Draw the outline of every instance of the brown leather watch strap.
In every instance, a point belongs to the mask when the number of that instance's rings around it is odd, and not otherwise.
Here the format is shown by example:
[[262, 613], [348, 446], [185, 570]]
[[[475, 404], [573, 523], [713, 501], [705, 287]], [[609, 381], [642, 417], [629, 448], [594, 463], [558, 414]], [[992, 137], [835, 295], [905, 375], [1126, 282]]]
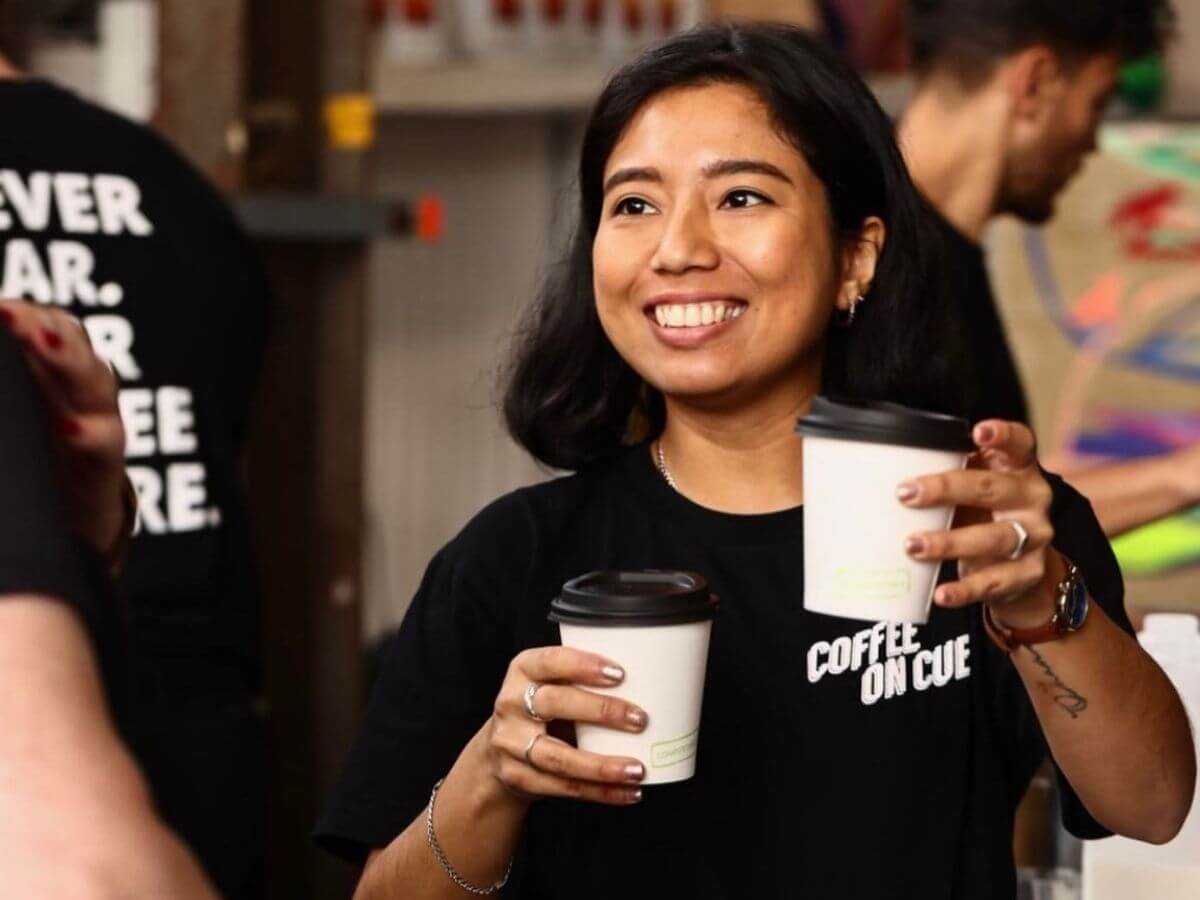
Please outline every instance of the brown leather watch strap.
[[982, 612], [984, 627], [990, 639], [1006, 653], [1011, 653], [1019, 647], [1060, 640], [1068, 631], [1057, 608], [1047, 623], [1037, 627], [1020, 629], [1007, 627], [997, 622], [992, 615], [990, 607], [986, 604], [982, 604]]

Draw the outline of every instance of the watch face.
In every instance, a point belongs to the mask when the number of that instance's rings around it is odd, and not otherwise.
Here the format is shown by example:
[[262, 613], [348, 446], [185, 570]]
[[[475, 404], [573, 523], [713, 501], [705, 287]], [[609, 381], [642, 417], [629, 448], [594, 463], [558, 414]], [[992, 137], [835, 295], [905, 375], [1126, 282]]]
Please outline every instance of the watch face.
[[1082, 627], [1087, 616], [1089, 605], [1089, 599], [1087, 589], [1081, 577], [1076, 576], [1071, 582], [1066, 599], [1066, 625], [1069, 630], [1076, 631]]

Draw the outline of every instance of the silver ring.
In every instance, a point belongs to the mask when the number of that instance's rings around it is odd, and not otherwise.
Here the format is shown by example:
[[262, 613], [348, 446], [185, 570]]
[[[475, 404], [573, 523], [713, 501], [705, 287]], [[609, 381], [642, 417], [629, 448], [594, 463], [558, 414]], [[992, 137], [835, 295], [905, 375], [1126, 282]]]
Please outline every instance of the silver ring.
[[1015, 548], [1008, 557], [1011, 560], [1016, 560], [1020, 558], [1024, 552], [1029, 539], [1029, 535], [1026, 529], [1018, 522], [1014, 520], [1007, 520], [1007, 524], [1011, 526], [1016, 533], [1017, 539], [1017, 544]]
[[526, 762], [531, 768], [540, 771], [536, 765], [532, 760], [531, 755], [534, 748], [538, 740], [546, 735], [544, 732], [538, 731], [529, 741], [524, 750], [523, 755]]
[[545, 722], [550, 721], [538, 714], [534, 705], [534, 700], [536, 693], [542, 685], [532, 681], [525, 690], [523, 695], [524, 705], [527, 715], [536, 722]]

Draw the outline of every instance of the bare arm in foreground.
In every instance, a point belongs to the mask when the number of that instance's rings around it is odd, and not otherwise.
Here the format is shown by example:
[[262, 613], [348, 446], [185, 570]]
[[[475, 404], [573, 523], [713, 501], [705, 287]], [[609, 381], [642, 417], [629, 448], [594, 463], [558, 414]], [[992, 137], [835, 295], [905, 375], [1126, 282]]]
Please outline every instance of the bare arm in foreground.
[[60, 900], [155, 897], [170, 900], [213, 900], [217, 897], [187, 850], [156, 817], [146, 784], [117, 735], [108, 714], [95, 659], [81, 622], [68, 606], [45, 597], [9, 596], [0, 599], [0, 676], [6, 687], [0, 694], [0, 844], [0, 871], [4, 872], [5, 896]]

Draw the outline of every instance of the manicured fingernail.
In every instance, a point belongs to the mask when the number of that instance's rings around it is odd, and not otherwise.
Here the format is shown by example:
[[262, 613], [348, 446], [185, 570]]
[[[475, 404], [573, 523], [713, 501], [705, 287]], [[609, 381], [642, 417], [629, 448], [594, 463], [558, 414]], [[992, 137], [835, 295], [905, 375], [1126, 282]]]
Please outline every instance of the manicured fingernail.
[[646, 725], [647, 721], [646, 713], [640, 710], [630, 709], [626, 715], [627, 722], [632, 725], [638, 728], [642, 728]]
[[61, 348], [62, 344], [62, 338], [56, 333], [44, 328], [41, 332], [42, 338], [47, 345], [53, 350], [57, 350]]
[[630, 799], [632, 803], [637, 803], [642, 801], [643, 797], [643, 792], [640, 788], [630, 793]]
[[60, 434], [67, 438], [74, 438], [79, 436], [82, 430], [78, 422], [73, 419], [64, 417], [57, 420], [57, 427]]
[[903, 502], [909, 502], [913, 500], [917, 497], [919, 490], [916, 484], [911, 482], [904, 482], [897, 487], [896, 496]]
[[952, 602], [953, 596], [951, 592], [944, 588], [940, 588], [935, 592], [934, 599], [936, 604], [944, 606]]
[[601, 670], [601, 674], [608, 680], [615, 682], [621, 681], [624, 677], [624, 673], [623, 669], [615, 665], [604, 665]]
[[625, 766], [624, 773], [627, 779], [631, 781], [640, 781], [644, 776], [645, 770], [643, 764], [638, 763]]
[[977, 442], [982, 443], [990, 442], [995, 438], [996, 434], [994, 427], [990, 425], [979, 425], [976, 430], [976, 438]]
[[924, 539], [920, 537], [909, 537], [905, 543], [905, 549], [908, 554], [913, 555], [922, 553], [926, 548], [926, 543]]

